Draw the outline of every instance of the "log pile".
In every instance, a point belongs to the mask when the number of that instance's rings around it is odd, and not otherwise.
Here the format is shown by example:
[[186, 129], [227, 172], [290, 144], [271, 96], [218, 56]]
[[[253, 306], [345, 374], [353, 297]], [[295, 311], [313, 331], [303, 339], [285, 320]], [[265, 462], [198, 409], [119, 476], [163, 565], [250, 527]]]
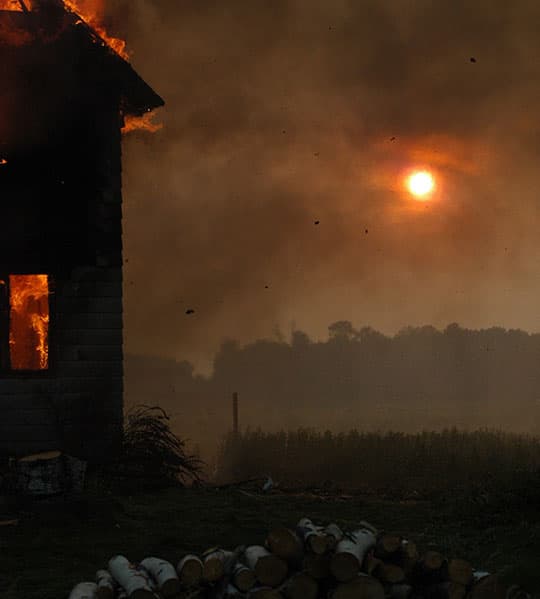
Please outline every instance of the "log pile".
[[111, 558], [106, 569], [97, 570], [94, 581], [79, 583], [73, 589], [68, 599], [531, 599], [529, 595], [517, 586], [505, 586], [496, 575], [476, 570], [465, 560], [457, 558], [448, 559], [439, 552], [430, 550], [420, 553], [415, 543], [391, 532], [378, 530], [363, 520], [352, 530], [341, 530], [336, 524], [318, 525], [303, 517], [294, 528], [279, 527], [271, 530], [261, 545], [240, 546], [231, 551], [214, 546], [200, 555], [186, 554], [175, 565], [157, 557], [147, 557], [139, 563], [132, 563], [125, 556], [117, 555]]

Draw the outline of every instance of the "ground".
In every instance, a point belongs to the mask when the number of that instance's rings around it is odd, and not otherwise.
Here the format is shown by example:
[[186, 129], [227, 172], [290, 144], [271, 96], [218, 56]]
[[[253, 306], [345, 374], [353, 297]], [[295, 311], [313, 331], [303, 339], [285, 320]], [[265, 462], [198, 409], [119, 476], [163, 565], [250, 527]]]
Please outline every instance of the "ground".
[[394, 501], [365, 496], [319, 496], [312, 493], [286, 494], [265, 494], [231, 488], [219, 490], [208, 488], [177, 488], [134, 495], [111, 495], [93, 490], [80, 499], [53, 503], [49, 501], [24, 507], [18, 526], [0, 527], [0, 595], [5, 599], [56, 599], [67, 596], [75, 583], [93, 579], [96, 570], [105, 567], [110, 557], [121, 552], [134, 562], [149, 556], [163, 557], [175, 564], [185, 552], [199, 552], [216, 545], [232, 549], [238, 544], [261, 544], [269, 528], [281, 524], [292, 526], [304, 515], [322, 523], [333, 522], [350, 529], [361, 520], [367, 520], [379, 528], [399, 532], [416, 541], [421, 550], [433, 546], [447, 555], [467, 558], [478, 569], [501, 572], [508, 580], [518, 582], [540, 599], [540, 521], [533, 505], [530, 510], [495, 509], [471, 504], [470, 510], [430, 501]]

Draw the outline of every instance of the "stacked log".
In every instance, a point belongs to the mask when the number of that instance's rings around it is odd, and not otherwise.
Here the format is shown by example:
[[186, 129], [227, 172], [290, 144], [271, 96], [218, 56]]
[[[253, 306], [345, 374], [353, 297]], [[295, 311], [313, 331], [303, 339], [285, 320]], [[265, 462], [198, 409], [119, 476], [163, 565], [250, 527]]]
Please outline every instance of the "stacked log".
[[415, 543], [391, 531], [379, 531], [364, 520], [351, 530], [343, 530], [335, 524], [319, 525], [304, 517], [293, 528], [278, 527], [271, 530], [260, 545], [242, 545], [230, 550], [214, 546], [200, 554], [186, 554], [174, 565], [159, 557], [147, 557], [137, 564], [122, 555], [116, 555], [109, 560], [107, 569], [97, 570], [94, 581], [80, 583], [71, 590], [70, 599], [530, 599], [529, 595], [515, 585], [508, 587], [495, 575], [473, 569], [470, 563], [458, 557], [448, 558], [433, 549], [420, 553]]

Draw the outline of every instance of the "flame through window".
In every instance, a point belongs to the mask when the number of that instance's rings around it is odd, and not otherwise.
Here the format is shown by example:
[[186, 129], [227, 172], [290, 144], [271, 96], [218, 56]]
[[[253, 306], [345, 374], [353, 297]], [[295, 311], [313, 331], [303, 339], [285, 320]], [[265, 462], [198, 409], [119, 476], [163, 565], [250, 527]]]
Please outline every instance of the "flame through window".
[[9, 275], [9, 333], [10, 365], [12, 370], [47, 370], [49, 363], [48, 339], [49, 335], [49, 281], [47, 275], [37, 274], [33, 275]]

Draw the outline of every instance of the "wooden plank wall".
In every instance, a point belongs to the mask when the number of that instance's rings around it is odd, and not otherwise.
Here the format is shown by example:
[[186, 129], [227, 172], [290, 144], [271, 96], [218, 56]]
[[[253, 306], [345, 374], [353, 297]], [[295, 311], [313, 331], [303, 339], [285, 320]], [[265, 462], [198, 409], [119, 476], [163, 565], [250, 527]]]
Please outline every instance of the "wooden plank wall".
[[123, 403], [122, 290], [122, 268], [86, 267], [75, 269], [70, 280], [56, 282], [55, 311], [51, 332], [52, 351], [51, 356], [51, 374], [42, 378], [0, 378], [0, 451], [17, 455], [59, 448], [81, 457], [98, 460], [116, 450], [121, 439]]

